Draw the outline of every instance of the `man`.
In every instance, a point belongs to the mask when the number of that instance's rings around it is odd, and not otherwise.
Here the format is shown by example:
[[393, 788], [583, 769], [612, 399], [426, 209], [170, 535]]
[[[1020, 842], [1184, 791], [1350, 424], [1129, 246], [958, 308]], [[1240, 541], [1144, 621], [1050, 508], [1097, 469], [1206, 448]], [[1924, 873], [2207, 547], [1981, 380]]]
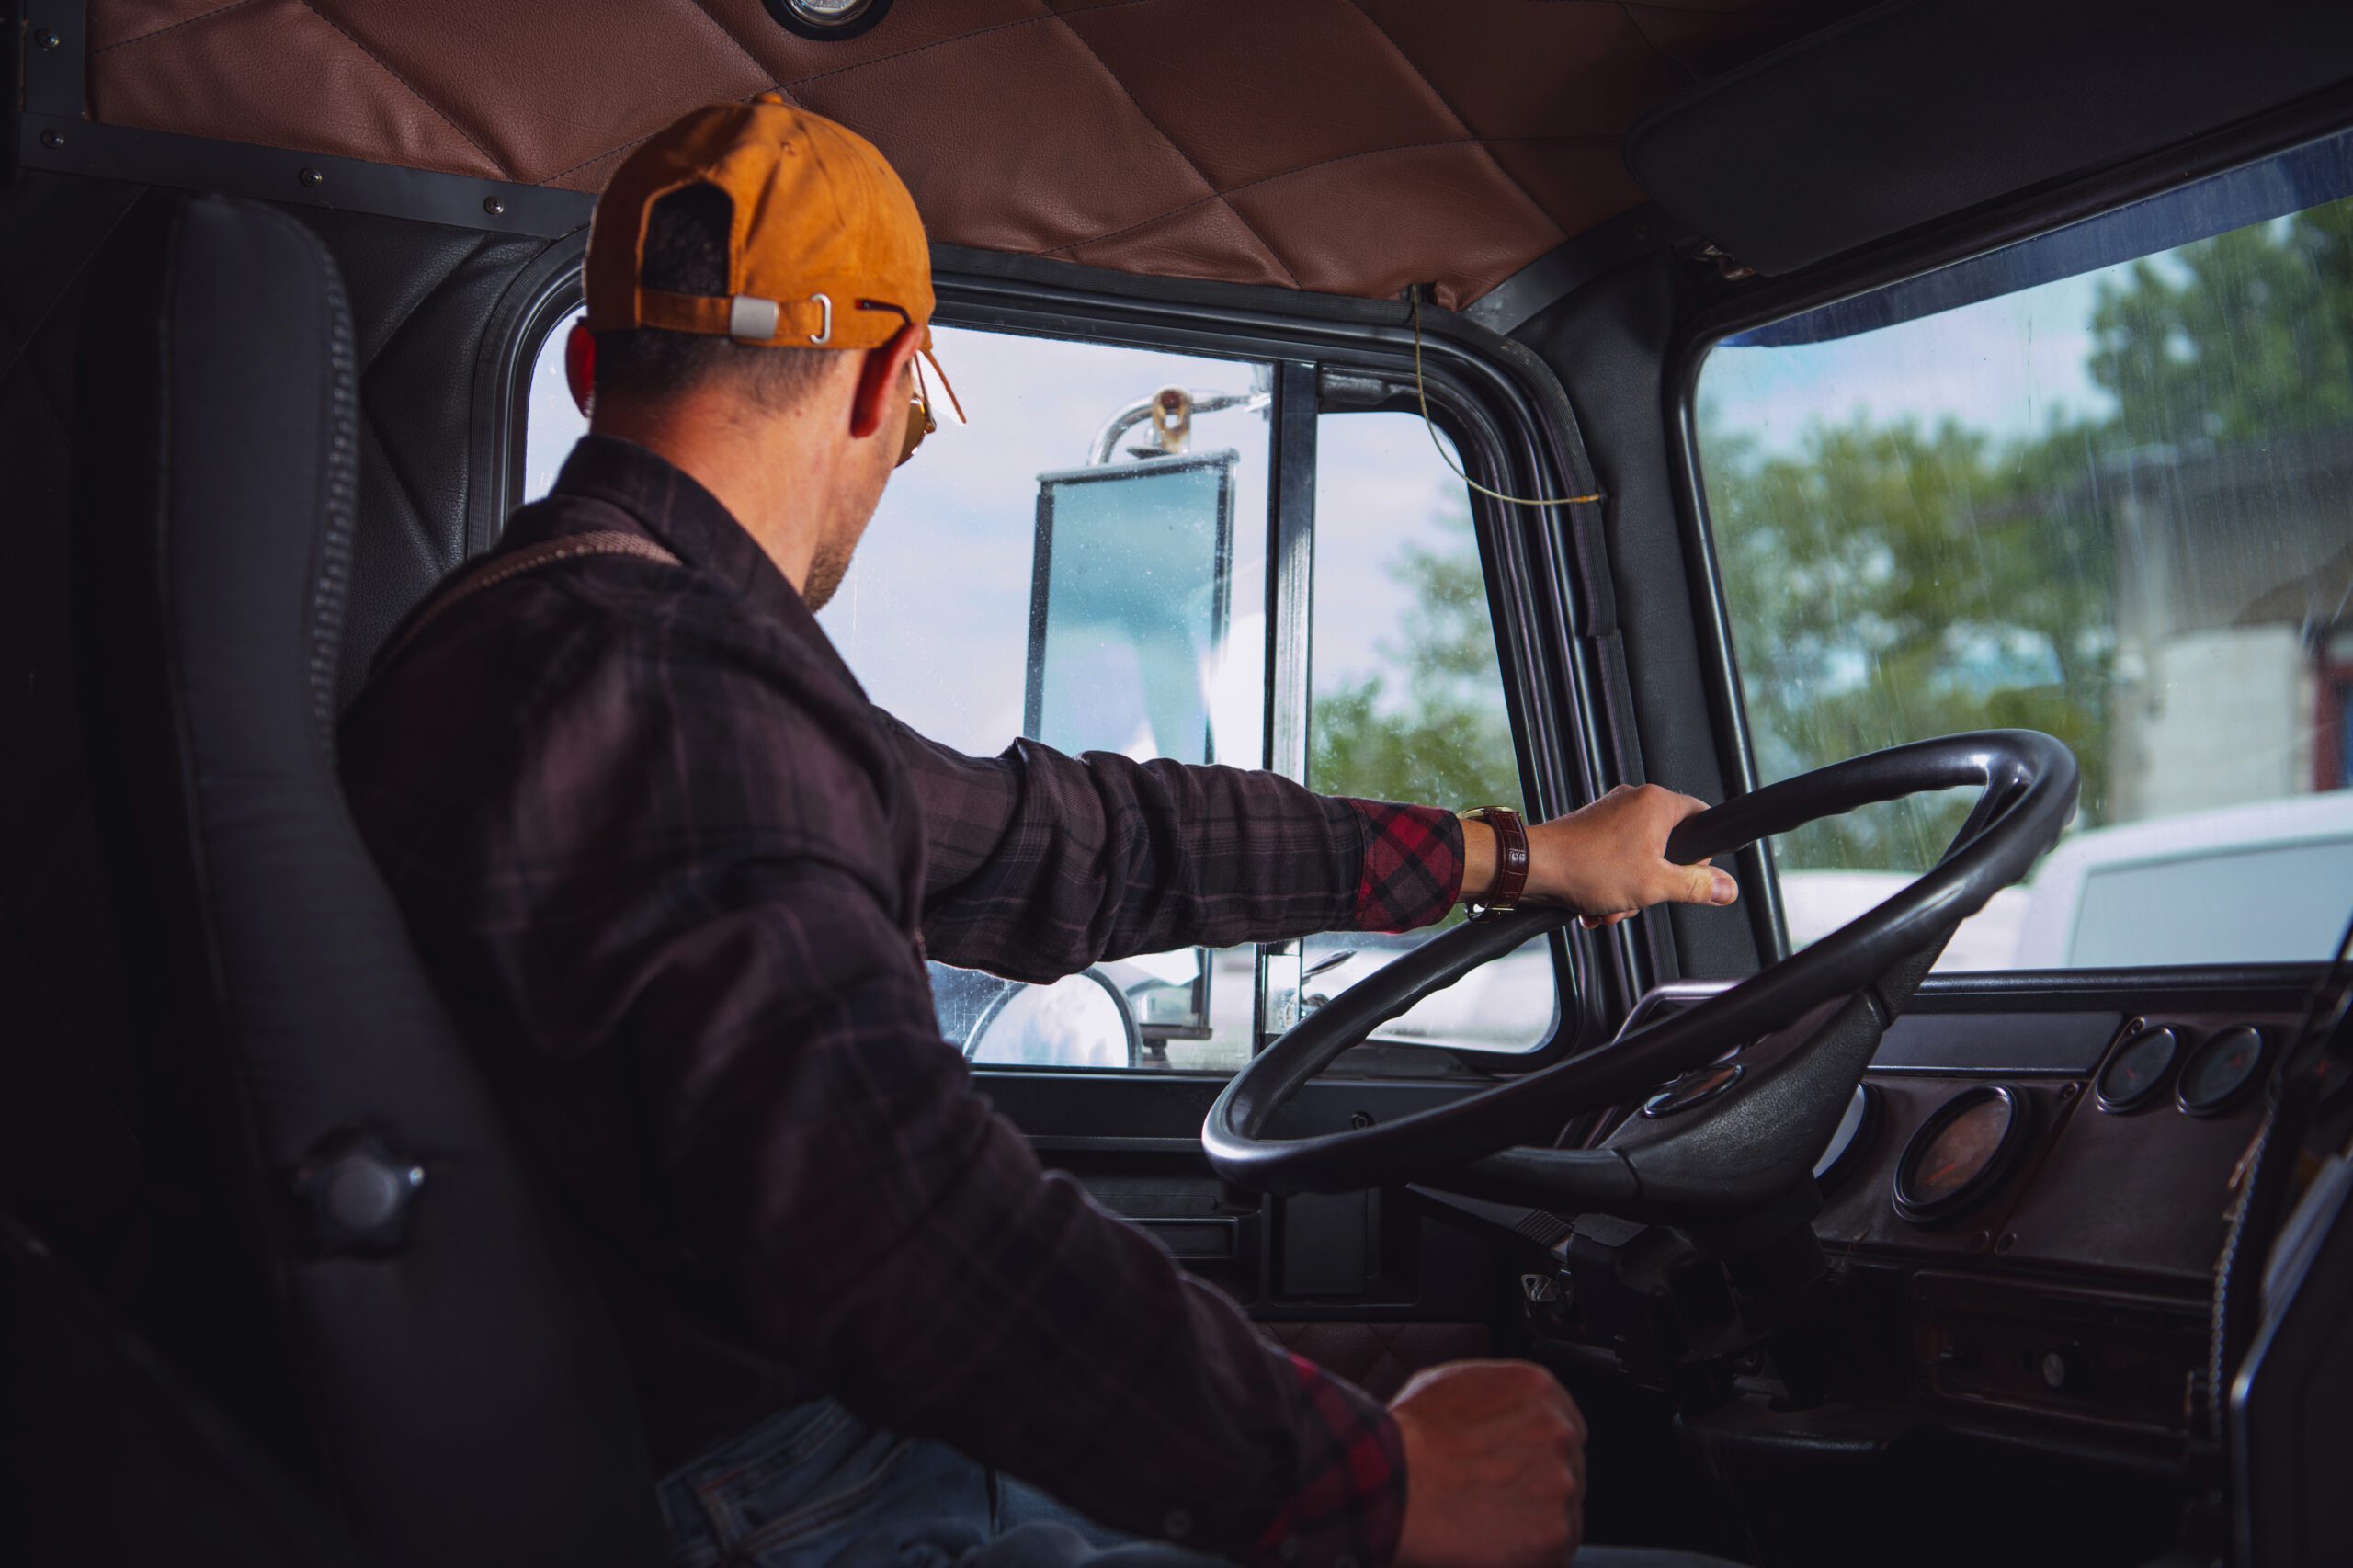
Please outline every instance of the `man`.
[[[445, 587], [394, 639], [342, 733], [353, 811], [460, 1022], [589, 1242], [631, 1356], [681, 1561], [1070, 1561], [1101, 1546], [1140, 1563], [1225, 1558], [1302, 1568], [1504, 1568], [1561, 1561], [1577, 1541], [1585, 1428], [1564, 1393], [1536, 1368], [1471, 1362], [1425, 1374], [1391, 1408], [1261, 1340], [1236, 1308], [1035, 1159], [937, 1032], [924, 956], [1040, 981], [1124, 953], [1418, 925], [1512, 877], [1517, 819], [1464, 824], [1442, 810], [1323, 799], [1271, 775], [1051, 753], [1026, 741], [984, 762], [929, 744], [869, 704], [812, 617], [836, 587], [889, 476], [926, 427], [911, 364], [930, 338], [928, 256], [912, 199], [870, 144], [770, 97], [696, 110], [631, 155], [598, 202], [586, 264], [587, 321], [567, 358], [591, 426], [548, 500], [517, 512], [493, 562]], [[1607, 920], [1664, 898], [1730, 903], [1731, 878], [1661, 859], [1666, 834], [1699, 801], [1633, 790], [1525, 833], [1526, 892]]]

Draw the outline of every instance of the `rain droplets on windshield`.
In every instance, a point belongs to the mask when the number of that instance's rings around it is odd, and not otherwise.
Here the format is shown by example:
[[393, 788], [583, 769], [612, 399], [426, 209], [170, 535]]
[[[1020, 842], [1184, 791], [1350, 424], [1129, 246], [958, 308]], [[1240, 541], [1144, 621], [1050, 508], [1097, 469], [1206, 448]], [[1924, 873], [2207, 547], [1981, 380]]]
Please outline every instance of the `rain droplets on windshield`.
[[[2006, 892], [1955, 938], [1947, 969], [2313, 960], [2325, 956], [2353, 893], [2353, 140], [2339, 137], [1975, 261], [1728, 339], [1710, 353], [1699, 384], [1700, 457], [1760, 781], [1912, 739], [1984, 726], [2031, 726], [2069, 743], [2085, 771], [2078, 819], [2028, 886]], [[1794, 943], [1832, 930], [1934, 860], [1967, 807], [1950, 797], [1898, 803], [1808, 827], [1776, 844]]]

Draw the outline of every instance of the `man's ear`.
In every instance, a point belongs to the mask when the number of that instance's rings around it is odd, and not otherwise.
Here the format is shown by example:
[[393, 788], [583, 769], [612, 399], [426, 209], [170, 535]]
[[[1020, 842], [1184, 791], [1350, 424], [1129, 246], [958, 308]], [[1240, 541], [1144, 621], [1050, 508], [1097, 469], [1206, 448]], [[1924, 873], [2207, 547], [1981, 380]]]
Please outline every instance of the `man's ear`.
[[905, 417], [904, 396], [902, 387], [904, 369], [916, 352], [919, 330], [912, 324], [901, 328], [885, 345], [862, 352], [858, 382], [854, 398], [850, 431], [852, 438], [864, 439], [887, 427], [894, 431], [904, 429]]
[[595, 339], [583, 320], [572, 325], [565, 347], [565, 373], [570, 392], [583, 417], [588, 416], [594, 390]]

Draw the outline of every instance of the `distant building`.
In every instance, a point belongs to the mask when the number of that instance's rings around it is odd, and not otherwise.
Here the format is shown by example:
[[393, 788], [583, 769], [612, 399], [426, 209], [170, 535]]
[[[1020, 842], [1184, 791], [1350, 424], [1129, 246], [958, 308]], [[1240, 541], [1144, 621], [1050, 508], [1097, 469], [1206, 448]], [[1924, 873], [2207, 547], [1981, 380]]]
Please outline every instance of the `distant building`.
[[2103, 461], [2088, 499], [2109, 518], [2116, 544], [2114, 706], [2109, 728], [2110, 794], [2104, 820], [2126, 822], [2346, 787], [2353, 772], [2353, 426], [2247, 446], [2200, 444], [2134, 449]]

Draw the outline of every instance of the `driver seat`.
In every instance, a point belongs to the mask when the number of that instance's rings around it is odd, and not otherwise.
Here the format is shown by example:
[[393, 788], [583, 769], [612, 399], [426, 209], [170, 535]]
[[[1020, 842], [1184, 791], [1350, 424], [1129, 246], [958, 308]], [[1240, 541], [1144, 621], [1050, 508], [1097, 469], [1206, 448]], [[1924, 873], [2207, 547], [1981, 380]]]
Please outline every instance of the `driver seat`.
[[75, 599], [83, 716], [140, 1069], [144, 1165], [157, 1176], [134, 1324], [378, 1562], [456, 1568], [527, 1563], [642, 1566], [666, 1559], [640, 1420], [611, 1324], [412, 950], [401, 916], [349, 820], [335, 772], [335, 679], [350, 574], [359, 429], [352, 324], [335, 267], [313, 233], [283, 211], [247, 202], [149, 193], [126, 219], [94, 271], [76, 407]]

